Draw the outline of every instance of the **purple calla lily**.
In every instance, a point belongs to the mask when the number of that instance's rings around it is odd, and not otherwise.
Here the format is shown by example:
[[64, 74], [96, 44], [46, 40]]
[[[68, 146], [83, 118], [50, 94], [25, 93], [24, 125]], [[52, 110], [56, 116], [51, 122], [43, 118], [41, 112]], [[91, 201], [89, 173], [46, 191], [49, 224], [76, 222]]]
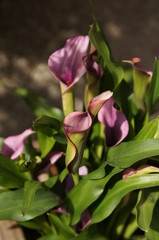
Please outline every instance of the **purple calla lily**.
[[145, 67], [140, 63], [141, 61], [141, 59], [137, 57], [133, 57], [131, 61], [124, 61], [131, 64], [133, 68], [133, 84], [134, 94], [134, 98], [137, 108], [143, 110], [141, 111], [145, 111], [145, 98], [151, 81], [152, 75], [152, 71], [151, 71]]
[[62, 49], [58, 50], [55, 52], [49, 57], [48, 64], [54, 76], [65, 86], [66, 90], [67, 90], [71, 87], [82, 77], [85, 72], [85, 68], [82, 61], [83, 56], [87, 55], [87, 51], [89, 44], [89, 37], [87, 36], [77, 36], [71, 38], [67, 40], [65, 45]]
[[147, 68], [141, 64], [141, 59], [137, 57], [133, 57], [131, 61], [126, 61], [128, 62], [137, 70], [151, 77], [152, 77], [152, 71], [151, 71]]
[[87, 78], [85, 94], [85, 103], [86, 109], [89, 104], [90, 100], [97, 95], [98, 95], [99, 91], [99, 81], [103, 74], [103, 70], [101, 66], [96, 62], [96, 50], [90, 54], [87, 55], [83, 57], [83, 62], [87, 72]]
[[24, 143], [25, 139], [27, 139], [30, 135], [34, 133], [35, 132], [30, 129], [26, 129], [24, 132], [18, 135], [8, 137], [3, 141], [1, 153], [6, 156], [12, 159], [13, 160], [19, 157], [22, 152], [24, 147]]
[[98, 118], [99, 122], [103, 123], [105, 126], [106, 144], [108, 147], [117, 145], [118, 144], [127, 136], [129, 129], [129, 125], [127, 120], [124, 114], [115, 108], [114, 109], [114, 104], [115, 102], [113, 98], [110, 98], [102, 107], [99, 111], [98, 114]]
[[74, 112], [68, 115], [64, 120], [64, 130], [65, 134], [68, 139], [68, 142], [66, 156], [66, 165], [71, 172], [76, 173], [80, 165], [83, 154], [85, 142], [87, 138], [87, 136], [93, 120], [96, 115], [105, 102], [111, 97], [113, 93], [110, 91], [106, 91], [92, 99], [88, 107], [87, 112]]

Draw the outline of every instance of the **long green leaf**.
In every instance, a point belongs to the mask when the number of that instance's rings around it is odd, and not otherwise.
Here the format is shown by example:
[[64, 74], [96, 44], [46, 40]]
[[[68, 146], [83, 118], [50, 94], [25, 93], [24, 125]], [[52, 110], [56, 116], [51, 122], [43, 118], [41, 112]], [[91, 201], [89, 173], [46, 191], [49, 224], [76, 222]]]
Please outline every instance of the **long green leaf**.
[[154, 209], [156, 202], [157, 201], [159, 197], [159, 193], [158, 191], [154, 191], [151, 189], [145, 189], [140, 193], [142, 194], [140, 199], [136, 207], [137, 211], [137, 221], [138, 225], [140, 228], [141, 229], [147, 232], [148, 232], [149, 227], [151, 222]]
[[73, 211], [72, 222], [71, 222], [73, 225], [77, 223], [80, 219], [80, 216], [83, 211], [95, 201], [96, 201], [103, 192], [106, 184], [110, 179], [110, 178], [116, 174], [121, 171], [121, 169], [115, 168], [108, 172], [108, 174], [106, 170], [106, 177], [99, 179], [94, 180], [92, 179], [82, 179], [77, 186], [76, 186], [69, 192], [68, 197], [71, 203], [71, 206], [73, 206]]
[[101, 29], [98, 24], [98, 28], [96, 29], [92, 27], [90, 28], [89, 35], [91, 41], [99, 53], [102, 57], [104, 61], [105, 65], [107, 68], [109, 72], [112, 76], [115, 84], [121, 83], [120, 82], [124, 76], [124, 72], [121, 66], [120, 66], [116, 63], [113, 62], [111, 58], [111, 53], [107, 42], [103, 33]]
[[109, 216], [120, 202], [123, 197], [130, 192], [134, 190], [146, 188], [151, 187], [159, 186], [159, 174], [146, 174], [142, 176], [135, 176], [124, 179], [119, 181], [108, 191], [103, 199], [93, 213], [92, 220], [92, 224], [99, 222], [103, 220]]
[[125, 168], [129, 167], [135, 163], [143, 159], [159, 155], [159, 139], [142, 139], [144, 140], [139, 140], [126, 142], [122, 143], [116, 147], [110, 148], [107, 155], [108, 163], [112, 166], [120, 167], [121, 168]]
[[158, 200], [155, 206], [153, 213], [152, 220], [150, 226], [150, 227], [147, 234], [146, 235], [147, 239], [150, 240], [158, 240], [159, 238], [159, 227], [158, 229], [159, 223], [159, 200]]
[[57, 234], [58, 235], [62, 237], [67, 240], [68, 239], [72, 238], [72, 237], [76, 236], [76, 233], [70, 226], [66, 225], [65, 224], [59, 217], [53, 214], [48, 214], [49, 220], [52, 225], [53, 225], [56, 230]]
[[0, 194], [0, 207], [1, 205], [0, 212], [0, 220], [15, 220], [21, 222], [29, 220], [34, 218], [45, 213], [52, 208], [60, 204], [60, 201], [58, 197], [53, 193], [50, 190], [40, 189], [37, 191], [31, 205], [25, 215], [23, 213], [23, 200], [24, 188], [14, 191], [5, 192]]
[[159, 61], [156, 57], [155, 62], [154, 69], [152, 78], [148, 93], [147, 94], [147, 104], [150, 110], [151, 108], [159, 99]]
[[26, 214], [30, 209], [31, 205], [34, 200], [36, 191], [41, 187], [40, 182], [36, 181], [26, 181], [24, 187], [23, 200], [23, 204], [22, 211], [23, 215], [27, 215]]
[[26, 179], [26, 174], [24, 173], [20, 173], [18, 166], [15, 163], [15, 162], [10, 159], [6, 157], [1, 154], [0, 155], [0, 186], [8, 188], [18, 188], [23, 186]]
[[144, 126], [141, 130], [133, 139], [133, 141], [136, 140], [149, 139], [154, 138], [158, 138], [159, 132], [159, 119], [158, 117], [149, 122], [145, 125]]

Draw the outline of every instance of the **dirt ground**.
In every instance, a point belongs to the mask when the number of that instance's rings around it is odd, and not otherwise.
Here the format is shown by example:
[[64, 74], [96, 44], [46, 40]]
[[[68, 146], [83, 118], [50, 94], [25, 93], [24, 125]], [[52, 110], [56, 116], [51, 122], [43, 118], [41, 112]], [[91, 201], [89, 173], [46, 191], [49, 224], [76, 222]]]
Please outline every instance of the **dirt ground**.
[[[45, 97], [52, 105], [61, 107], [59, 84], [52, 76], [48, 67], [47, 62], [49, 55], [57, 49], [62, 47], [66, 39], [74, 35], [83, 35], [88, 34], [89, 26], [92, 22], [92, 18], [88, 0], [57, 0], [59, 1], [51, 0], [0, 0], [0, 136], [4, 137], [10, 135], [17, 134], [31, 126], [34, 118], [31, 112], [24, 102], [8, 88], [14, 86], [25, 87], [39, 95]], [[108, 38], [113, 51], [114, 55], [119, 62], [124, 59], [130, 59], [135, 56], [141, 57], [143, 64], [152, 69], [155, 56], [159, 56], [159, 1], [155, 0], [115, 0], [94, 0], [93, 3], [97, 18], [101, 24]], [[77, 92], [77, 107], [80, 108], [80, 99], [82, 95], [84, 82], [82, 82], [77, 85], [82, 90]]]

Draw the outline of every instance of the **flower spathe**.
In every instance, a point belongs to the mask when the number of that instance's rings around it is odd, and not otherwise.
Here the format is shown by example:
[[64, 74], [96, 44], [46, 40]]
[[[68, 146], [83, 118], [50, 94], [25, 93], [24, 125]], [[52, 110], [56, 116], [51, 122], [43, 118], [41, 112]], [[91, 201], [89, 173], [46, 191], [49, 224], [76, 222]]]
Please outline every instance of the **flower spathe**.
[[87, 72], [87, 78], [85, 94], [85, 103], [86, 109], [89, 104], [90, 100], [94, 97], [99, 94], [99, 81], [103, 74], [103, 70], [101, 66], [96, 62], [96, 50], [91, 53], [83, 57], [83, 62]]
[[24, 146], [24, 142], [30, 135], [34, 133], [35, 132], [30, 129], [26, 129], [25, 131], [18, 135], [12, 136], [7, 137], [3, 142], [2, 147], [1, 153], [6, 156], [12, 159], [13, 160], [19, 157], [23, 150]]
[[118, 144], [127, 136], [129, 129], [129, 125], [127, 120], [124, 114], [120, 111], [113, 107], [115, 102], [113, 98], [111, 98], [107, 100], [98, 113], [98, 120], [105, 125], [105, 128], [106, 144], [108, 147], [117, 145]]
[[89, 44], [89, 37], [87, 36], [77, 36], [71, 38], [67, 40], [65, 46], [62, 48], [56, 51], [49, 57], [48, 64], [51, 71], [57, 80], [59, 80], [64, 86], [66, 91], [70, 88], [82, 77], [85, 72], [85, 68], [83, 64], [82, 59], [87, 53], [88, 48]]
[[141, 111], [145, 111], [145, 99], [151, 80], [152, 76], [152, 72], [144, 66], [141, 63], [141, 59], [137, 57], [133, 57], [131, 61], [124, 61], [131, 64], [133, 68], [133, 81], [134, 97], [137, 108], [143, 110]]
[[87, 112], [74, 112], [68, 115], [64, 120], [64, 131], [66, 136], [68, 140], [68, 142], [66, 154], [66, 167], [67, 165], [69, 171], [75, 173], [78, 171], [83, 155], [84, 148], [88, 133], [91, 126], [94, 118], [104, 103], [111, 97], [113, 93], [110, 91], [106, 91], [92, 99], [88, 107]]

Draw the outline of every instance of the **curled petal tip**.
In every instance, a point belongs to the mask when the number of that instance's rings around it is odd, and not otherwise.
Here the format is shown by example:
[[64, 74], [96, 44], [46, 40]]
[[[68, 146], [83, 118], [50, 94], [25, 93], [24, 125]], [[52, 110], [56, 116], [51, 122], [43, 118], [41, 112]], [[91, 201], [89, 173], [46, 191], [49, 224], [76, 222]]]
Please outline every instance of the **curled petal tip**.
[[48, 65], [51, 71], [57, 80], [58, 80], [69, 89], [73, 85], [82, 77], [85, 72], [85, 68], [82, 61], [83, 56], [87, 55], [87, 51], [89, 44], [89, 37], [87, 36], [77, 36], [67, 40], [65, 46], [62, 48], [56, 51], [50, 56], [48, 61]]

